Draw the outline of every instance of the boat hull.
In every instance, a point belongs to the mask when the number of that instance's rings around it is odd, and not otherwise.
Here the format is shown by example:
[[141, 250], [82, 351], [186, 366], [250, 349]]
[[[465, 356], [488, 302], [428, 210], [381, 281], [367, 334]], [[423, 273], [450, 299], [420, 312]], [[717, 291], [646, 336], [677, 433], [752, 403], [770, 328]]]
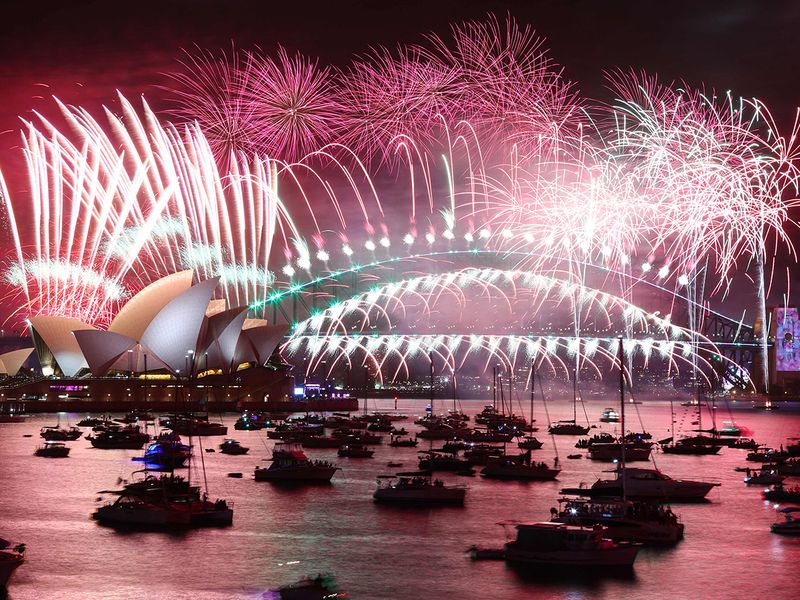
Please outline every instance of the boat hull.
[[300, 469], [255, 469], [255, 481], [261, 481], [299, 483], [329, 483], [335, 473], [336, 468], [332, 467], [311, 467]]
[[373, 497], [376, 502], [390, 504], [433, 505], [464, 505], [466, 490], [462, 488], [450, 489], [437, 489], [433, 492], [424, 490], [408, 490], [393, 488], [375, 490]]
[[513, 542], [506, 545], [505, 550], [506, 561], [513, 566], [520, 568], [565, 567], [598, 568], [621, 568], [628, 569], [632, 568], [638, 552], [639, 546], [619, 546], [614, 548], [596, 549], [588, 549], [579, 551], [569, 550], [543, 550], [523, 549], [518, 547]]
[[191, 525], [192, 515], [189, 510], [173, 510], [165, 508], [157, 509], [147, 509], [135, 507], [118, 508], [112, 505], [100, 507], [92, 516], [97, 521], [102, 524], [114, 527], [149, 528], [160, 528], [187, 527]]
[[481, 472], [482, 477], [493, 479], [512, 480], [543, 480], [541, 481], [555, 480], [560, 472], [560, 469], [536, 469], [523, 466], [497, 467], [491, 465], [484, 468]]

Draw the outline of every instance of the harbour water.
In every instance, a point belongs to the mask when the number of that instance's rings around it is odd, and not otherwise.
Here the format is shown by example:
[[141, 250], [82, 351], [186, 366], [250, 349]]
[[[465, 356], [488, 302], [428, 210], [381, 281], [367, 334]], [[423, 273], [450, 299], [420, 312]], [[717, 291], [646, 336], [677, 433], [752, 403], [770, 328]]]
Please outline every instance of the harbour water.
[[[441, 478], [470, 486], [464, 508], [401, 508], [376, 505], [372, 499], [376, 475], [417, 468], [417, 450], [428, 448], [424, 441], [418, 449], [377, 446], [374, 459], [338, 459], [335, 450], [308, 450], [309, 457], [333, 460], [341, 467], [329, 487], [282, 488], [252, 480], [253, 468], [269, 457], [273, 442], [262, 432], [233, 431], [234, 415], [221, 415], [232, 436], [251, 448], [249, 455], [235, 456], [202, 452], [195, 437], [195, 456], [204, 460], [210, 498], [223, 497], [235, 504], [233, 527], [173, 533], [121, 533], [98, 525], [89, 518], [104, 490], [113, 489], [141, 465], [131, 460], [137, 451], [93, 449], [84, 438], [68, 444], [72, 449], [68, 459], [34, 458], [40, 426], [55, 423], [55, 415], [36, 415], [23, 424], [0, 425], [0, 537], [27, 543], [26, 562], [13, 576], [8, 595], [14, 600], [142, 599], [201, 600], [260, 598], [268, 589], [319, 573], [331, 573], [352, 598], [374, 600], [459, 598], [503, 600], [554, 598], [574, 600], [596, 598], [797, 599], [800, 540], [773, 535], [768, 528], [775, 519], [775, 508], [761, 499], [762, 486], [746, 486], [735, 466], [745, 466], [745, 451], [723, 448], [719, 456], [694, 457], [654, 454], [657, 466], [672, 477], [720, 481], [706, 504], [672, 506], [686, 525], [685, 539], [673, 548], [642, 550], [629, 577], [586, 577], [579, 572], [556, 576], [522, 577], [501, 562], [472, 562], [465, 551], [473, 544], [498, 547], [506, 540], [498, 520], [547, 520], [561, 488], [591, 483], [609, 464], [567, 459], [577, 438], [561, 435], [554, 438], [563, 471], [556, 482], [503, 482], [444, 474]], [[800, 434], [800, 408], [785, 406], [773, 412], [733, 408], [735, 422], [750, 429], [758, 441], [775, 447]], [[670, 435], [669, 403], [651, 401], [628, 408], [629, 427], [638, 430], [639, 416], [654, 440]], [[540, 414], [538, 436], [546, 445], [533, 454], [536, 460], [552, 460], [555, 450]], [[412, 415], [424, 415], [425, 401], [400, 400], [397, 409]], [[551, 419], [572, 418], [570, 402], [549, 403]], [[606, 403], [587, 402], [587, 411], [595, 423]], [[462, 409], [473, 416], [485, 403], [466, 400]], [[393, 401], [370, 402], [370, 409], [394, 410]], [[223, 438], [202, 438], [202, 448], [216, 447]], [[243, 472], [243, 479], [227, 478], [228, 472]], [[402, 468], [387, 468], [388, 461], [404, 463]], [[615, 424], [603, 424], [601, 430], [614, 431]], [[193, 468], [192, 477], [202, 479], [202, 471]], [[686, 409], [675, 407], [680, 419]], [[416, 430], [410, 419], [403, 426]], [[81, 416], [69, 415], [73, 425]]]

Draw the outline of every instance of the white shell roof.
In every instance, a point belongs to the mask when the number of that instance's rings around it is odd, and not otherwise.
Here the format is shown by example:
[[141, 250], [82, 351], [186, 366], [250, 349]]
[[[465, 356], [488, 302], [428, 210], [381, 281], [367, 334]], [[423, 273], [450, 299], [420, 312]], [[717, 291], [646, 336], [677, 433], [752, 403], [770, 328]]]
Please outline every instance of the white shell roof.
[[53, 355], [61, 370], [66, 376], [73, 376], [82, 368], [87, 368], [88, 364], [73, 332], [83, 330], [94, 330], [94, 327], [76, 319], [66, 317], [38, 315], [29, 319], [30, 325], [48, 348]]
[[201, 330], [205, 317], [205, 313], [214, 291], [220, 280], [216, 277], [197, 284], [173, 299], [152, 318], [139, 341], [153, 353], [174, 372], [186, 371], [186, 355], [197, 350]]
[[[185, 270], [162, 278], [152, 283], [140, 291], [124, 305], [108, 327], [108, 331], [126, 336], [136, 341], [141, 341], [145, 331], [157, 314], [173, 300], [191, 288], [193, 274], [193, 270]], [[204, 313], [207, 305], [203, 307]]]

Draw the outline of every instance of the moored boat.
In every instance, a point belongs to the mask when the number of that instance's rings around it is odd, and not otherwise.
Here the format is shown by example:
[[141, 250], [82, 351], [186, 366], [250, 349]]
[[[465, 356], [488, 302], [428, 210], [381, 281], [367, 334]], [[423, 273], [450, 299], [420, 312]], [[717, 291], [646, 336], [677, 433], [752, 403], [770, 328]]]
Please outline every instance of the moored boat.
[[599, 419], [600, 422], [609, 423], [615, 423], [619, 422], [620, 418], [619, 413], [615, 409], [611, 408], [605, 408], [602, 413], [601, 417]]
[[790, 536], [800, 536], [800, 507], [784, 507], [778, 509], [777, 513], [783, 515], [783, 520], [775, 522], [770, 526], [773, 533]]
[[559, 502], [559, 509], [552, 508], [553, 521], [576, 525], [588, 526], [601, 525], [607, 527], [605, 535], [615, 541], [630, 541], [658, 545], [676, 543], [683, 538], [684, 526], [670, 508], [658, 503], [631, 500], [611, 499], [601, 500], [571, 499], [561, 498]]
[[346, 444], [348, 445], [341, 446], [338, 451], [338, 456], [342, 457], [357, 458], [370, 458], [374, 455], [374, 451], [361, 444]]
[[124, 427], [117, 426], [109, 428], [100, 432], [96, 436], [86, 436], [94, 448], [102, 449], [130, 449], [137, 450], [141, 449], [150, 438], [148, 434], [142, 431], [138, 425], [129, 425]]
[[413, 504], [446, 504], [463, 505], [467, 488], [463, 486], [453, 486], [445, 485], [440, 479], [432, 480], [430, 471], [420, 471], [422, 472], [399, 473], [393, 476], [378, 476], [378, 487], [373, 495], [374, 501], [382, 503]]
[[294, 443], [278, 443], [273, 450], [272, 463], [268, 468], [256, 467], [254, 475], [256, 481], [307, 483], [329, 483], [338, 468], [334, 465], [326, 461], [309, 460], [303, 451], [301, 445]]
[[555, 480], [561, 471], [558, 467], [550, 467], [544, 462], [532, 462], [530, 451], [517, 455], [505, 455], [490, 459], [487, 464], [481, 471], [481, 476], [485, 478], [509, 480]]
[[626, 467], [612, 471], [617, 476], [613, 479], [598, 480], [589, 488], [569, 488], [561, 490], [563, 494], [583, 496], [592, 498], [603, 497], [623, 497], [623, 481], [626, 497], [633, 499], [652, 499], [664, 501], [683, 502], [702, 501], [713, 488], [719, 486], [720, 483], [673, 479], [657, 469], [637, 468]]
[[517, 538], [505, 545], [505, 558], [508, 563], [518, 568], [527, 569], [562, 567], [583, 568], [620, 568], [631, 569], [641, 545], [624, 542], [615, 542], [605, 537], [607, 529], [599, 525], [590, 528], [551, 522], [525, 523], [507, 522], [503, 524], [516, 526]]
[[226, 439], [219, 447], [221, 453], [231, 455], [243, 455], [249, 453], [249, 448], [241, 445], [237, 440], [233, 439]]
[[35, 456], [54, 458], [64, 458], [68, 456], [71, 449], [62, 442], [46, 441], [43, 445], [37, 448], [34, 452]]

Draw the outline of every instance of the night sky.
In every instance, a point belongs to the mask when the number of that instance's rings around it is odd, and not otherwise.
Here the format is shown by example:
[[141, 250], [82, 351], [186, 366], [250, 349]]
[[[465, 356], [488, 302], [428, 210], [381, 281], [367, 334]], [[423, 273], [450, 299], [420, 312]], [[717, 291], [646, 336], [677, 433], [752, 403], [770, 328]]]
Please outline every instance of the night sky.
[[159, 85], [167, 82], [164, 73], [175, 69], [182, 49], [196, 45], [205, 49], [260, 47], [269, 52], [279, 44], [336, 65], [346, 65], [351, 57], [373, 45], [419, 42], [426, 31], [446, 35], [451, 22], [483, 17], [490, 11], [502, 17], [508, 12], [522, 23], [531, 23], [546, 40], [553, 59], [564, 67], [566, 78], [577, 82], [584, 96], [610, 101], [604, 86], [603, 70], [632, 67], [659, 74], [663, 80], [684, 79], [691, 84], [764, 100], [780, 123], [790, 125], [800, 98], [800, 53], [795, 49], [800, 20], [800, 3], [751, 0], [669, 2], [638, 0], [581, 0], [510, 2], [459, 0], [391, 2], [278, 2], [267, 0], [140, 0], [136, 2], [80, 0], [63, 2], [5, 2], [0, 37], [0, 94], [0, 166], [15, 193], [26, 191], [19, 153], [19, 116], [30, 118], [33, 109], [50, 116], [56, 112], [50, 95], [97, 112], [100, 105], [116, 106], [115, 89], [133, 98], [142, 93], [156, 109], [163, 105]]
[[17, 144], [17, 115], [29, 115], [31, 109], [52, 111], [51, 95], [90, 107], [105, 103], [113, 105], [115, 88], [133, 96], [142, 92], [157, 106], [162, 73], [173, 69], [182, 48], [197, 46], [212, 49], [229, 47], [232, 41], [244, 49], [257, 45], [268, 51], [281, 44], [335, 64], [346, 64], [350, 56], [373, 45], [420, 41], [421, 34], [430, 31], [446, 35], [449, 22], [509, 12], [521, 22], [532, 24], [547, 39], [554, 59], [564, 66], [567, 78], [577, 81], [585, 96], [606, 99], [602, 70], [630, 66], [658, 73], [665, 79], [679, 79], [764, 100], [782, 122], [790, 121], [800, 98], [800, 54], [796, 49], [796, 36], [800, 29], [800, 3], [751, 0], [707, 1], [583, 0], [508, 2], [460, 0], [389, 2], [279, 2], [264, 0], [140, 0], [135, 2], [87, 0], [31, 2], [3, 2], [4, 6], [0, 50], [2, 61], [0, 124], [2, 150]]

